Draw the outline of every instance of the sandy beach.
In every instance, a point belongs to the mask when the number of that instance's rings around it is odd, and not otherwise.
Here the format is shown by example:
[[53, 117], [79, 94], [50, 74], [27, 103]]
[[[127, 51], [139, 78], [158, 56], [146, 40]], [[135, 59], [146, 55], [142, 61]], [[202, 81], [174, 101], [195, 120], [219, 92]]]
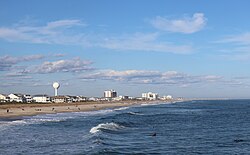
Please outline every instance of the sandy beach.
[[104, 109], [109, 108], [123, 107], [142, 104], [149, 104], [153, 102], [145, 101], [129, 101], [127, 102], [90, 102], [70, 103], [59, 103], [39, 104], [12, 104], [0, 105], [0, 118], [6, 118], [24, 116], [29, 116], [43, 114], [63, 113], [64, 112], [75, 112], [92, 111]]

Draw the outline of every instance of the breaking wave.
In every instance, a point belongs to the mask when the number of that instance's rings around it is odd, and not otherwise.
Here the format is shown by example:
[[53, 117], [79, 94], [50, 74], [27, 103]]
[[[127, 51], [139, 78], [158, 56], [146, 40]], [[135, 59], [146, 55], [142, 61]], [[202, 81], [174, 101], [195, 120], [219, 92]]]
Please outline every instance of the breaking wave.
[[130, 107], [123, 107], [119, 108], [113, 110], [118, 111], [129, 109], [128, 108]]
[[128, 112], [128, 114], [133, 115], [144, 115], [144, 114], [136, 112]]
[[112, 122], [110, 123], [103, 123], [99, 124], [96, 126], [91, 128], [89, 132], [93, 134], [103, 130], [107, 130], [116, 131], [122, 128], [123, 128], [125, 127], [118, 124]]

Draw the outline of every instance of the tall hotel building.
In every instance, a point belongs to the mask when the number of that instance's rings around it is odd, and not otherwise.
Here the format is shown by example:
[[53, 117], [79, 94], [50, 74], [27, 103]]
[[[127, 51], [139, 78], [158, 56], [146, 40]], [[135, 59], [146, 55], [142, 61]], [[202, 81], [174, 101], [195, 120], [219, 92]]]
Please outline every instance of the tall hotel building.
[[104, 91], [104, 97], [107, 98], [112, 98], [117, 97], [117, 92], [114, 90], [108, 90]]

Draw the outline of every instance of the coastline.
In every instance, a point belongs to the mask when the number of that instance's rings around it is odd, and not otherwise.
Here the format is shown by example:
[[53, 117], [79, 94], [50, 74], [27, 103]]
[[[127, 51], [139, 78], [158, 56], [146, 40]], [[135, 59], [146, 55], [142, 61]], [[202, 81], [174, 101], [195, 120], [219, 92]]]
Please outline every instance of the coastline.
[[54, 114], [58, 113], [75, 112], [79, 112], [96, 111], [109, 108], [126, 107], [135, 105], [146, 104], [150, 104], [160, 102], [158, 101], [124, 101], [122, 102], [89, 102], [69, 103], [60, 103], [34, 104], [14, 104], [0, 105], [0, 119], [5, 119], [18, 117], [27, 116], [32, 116], [42, 114]]

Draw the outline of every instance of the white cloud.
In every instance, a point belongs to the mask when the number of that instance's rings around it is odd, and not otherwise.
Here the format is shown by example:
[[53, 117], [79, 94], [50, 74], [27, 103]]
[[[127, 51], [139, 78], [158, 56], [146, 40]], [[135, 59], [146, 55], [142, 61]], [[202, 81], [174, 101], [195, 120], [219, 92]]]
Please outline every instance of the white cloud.
[[49, 22], [45, 28], [46, 29], [53, 29], [62, 27], [66, 27], [79, 26], [86, 26], [86, 24], [81, 22], [80, 20], [59, 20], [57, 21]]
[[204, 16], [204, 14], [202, 13], [196, 13], [191, 17], [185, 17], [181, 19], [170, 19], [162, 17], [159, 16], [152, 20], [151, 23], [154, 27], [160, 30], [171, 32], [176, 32], [188, 34], [194, 33], [201, 30], [206, 24], [207, 20]]
[[233, 43], [243, 45], [250, 45], [250, 32], [245, 32], [247, 33], [243, 33], [238, 35], [234, 35], [228, 36], [223, 39], [217, 42], [220, 43]]
[[191, 45], [179, 44], [167, 41], [161, 41], [159, 33], [135, 33], [124, 35], [119, 34], [115, 36], [108, 34], [95, 34], [85, 31], [82, 29], [77, 29], [76, 26], [81, 28], [87, 25], [78, 20], [59, 20], [55, 21], [49, 22], [43, 26], [18, 25], [18, 24], [12, 27], [0, 27], [0, 38], [13, 42], [37, 43], [50, 44], [76, 45], [87, 47], [97, 47], [109, 49], [113, 50], [132, 51], [160, 52], [166, 52], [180, 54], [185, 54], [193, 52], [193, 48]]
[[53, 43], [62, 44], [66, 44], [71, 43], [71, 44], [75, 43], [81, 39], [82, 39], [82, 36], [77, 34], [77, 32], [73, 35], [66, 35], [66, 30], [72, 27], [79, 26], [87, 26], [79, 20], [59, 20], [57, 21], [48, 22], [45, 26], [36, 26], [16, 25], [12, 27], [0, 27], [0, 38], [10, 41], [28, 42], [31, 43], [44, 43], [49, 44]]
[[105, 40], [98, 44], [98, 46], [106, 48], [115, 50], [130, 51], [140, 51], [159, 52], [164, 52], [180, 54], [187, 54], [192, 52], [193, 50], [192, 46], [188, 45], [176, 45], [172, 43], [168, 42], [162, 42], [158, 40], [160, 34], [156, 33], [150, 33], [146, 34], [140, 33], [134, 33], [136, 34], [119, 37], [106, 38]]
[[110, 80], [121, 81], [128, 80], [136, 78], [145, 78], [149, 77], [160, 76], [161, 73], [157, 71], [147, 71], [139, 70], [141, 71], [135, 70], [118, 71], [112, 70], [102, 70], [97, 72], [89, 74], [86, 74], [80, 77], [83, 79], [97, 79]]
[[94, 68], [90, 67], [90, 64], [92, 64], [92, 62], [88, 61], [81, 60], [80, 58], [74, 58], [76, 59], [68, 60], [63, 60], [55, 61], [51, 62], [47, 61], [40, 65], [41, 66], [35, 66], [37, 67], [33, 68], [31, 72], [37, 73], [41, 73], [43, 74], [47, 73], [64, 72], [79, 72], [88, 70], [92, 70]]
[[203, 76], [194, 76], [174, 71], [163, 72], [157, 71], [136, 70], [127, 70], [123, 71], [109, 70], [99, 70], [101, 71], [97, 71], [94, 73], [85, 74], [80, 77], [80, 79], [89, 80], [105, 80], [116, 81], [133, 83], [138, 84], [157, 84], [176, 85], [181, 87], [184, 85], [188, 86], [187, 85], [203, 83], [212, 82], [218, 82], [223, 79], [223, 77], [211, 75]]
[[250, 32], [246, 32], [241, 34], [235, 35], [233, 35], [227, 36], [220, 40], [215, 42], [216, 43], [224, 44], [228, 46], [224, 46], [224, 49], [220, 50], [224, 52], [222, 52], [221, 57], [225, 58], [229, 60], [234, 60], [239, 61], [250, 60]]
[[23, 62], [37, 60], [42, 59], [45, 57], [42, 55], [29, 55], [21, 57], [16, 57], [8, 56], [9, 55], [0, 57], [0, 71], [3, 71], [8, 70], [13, 66], [19, 63]]

